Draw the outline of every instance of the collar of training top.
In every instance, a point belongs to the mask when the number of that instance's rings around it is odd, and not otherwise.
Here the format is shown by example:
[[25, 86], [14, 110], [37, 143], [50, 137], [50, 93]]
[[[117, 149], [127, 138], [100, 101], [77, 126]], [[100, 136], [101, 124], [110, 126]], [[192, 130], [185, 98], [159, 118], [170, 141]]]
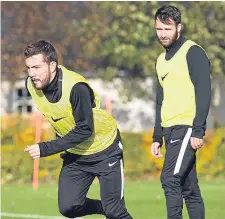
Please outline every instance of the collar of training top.
[[164, 49], [166, 49], [166, 52], [169, 52], [171, 49], [179, 47], [185, 42], [185, 39], [183, 35], [181, 34], [179, 38], [170, 46]]

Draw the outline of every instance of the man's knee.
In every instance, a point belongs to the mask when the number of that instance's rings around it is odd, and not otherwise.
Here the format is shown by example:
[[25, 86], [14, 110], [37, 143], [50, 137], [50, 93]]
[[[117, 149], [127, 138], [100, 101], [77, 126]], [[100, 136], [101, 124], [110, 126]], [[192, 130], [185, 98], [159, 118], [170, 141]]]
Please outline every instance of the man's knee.
[[203, 201], [202, 198], [199, 186], [196, 182], [191, 182], [190, 184], [186, 185], [184, 185], [182, 192], [182, 194], [186, 202], [197, 202], [201, 203]]
[[162, 173], [160, 177], [160, 179], [162, 186], [164, 190], [172, 190], [177, 189], [181, 187], [181, 179], [179, 175], [172, 175], [168, 176], [167, 174], [163, 173]]
[[84, 206], [82, 205], [65, 205], [61, 204], [60, 206], [59, 204], [59, 212], [64, 216], [70, 218], [78, 217]]
[[200, 192], [197, 192], [193, 190], [188, 190], [190, 191], [186, 191], [182, 193], [182, 194], [184, 198], [186, 203], [202, 203], [203, 201], [202, 197]]

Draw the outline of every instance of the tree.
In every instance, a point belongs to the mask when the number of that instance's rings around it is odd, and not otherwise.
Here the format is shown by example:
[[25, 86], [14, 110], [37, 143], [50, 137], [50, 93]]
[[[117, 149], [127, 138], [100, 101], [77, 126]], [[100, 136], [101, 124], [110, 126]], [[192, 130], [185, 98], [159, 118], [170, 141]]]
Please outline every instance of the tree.
[[60, 63], [64, 63], [68, 66], [71, 67], [75, 65], [77, 69], [88, 69], [88, 64], [86, 60], [82, 60], [82, 53], [80, 43], [80, 39], [76, 35], [75, 23], [84, 16], [86, 16], [85, 10], [90, 6], [84, 2], [19, 2], [16, 1], [12, 2], [2, 2], [1, 8], [2, 16], [2, 22], [1, 26], [2, 32], [2, 58], [1, 63], [3, 76], [12, 82], [22, 75], [23, 77], [25, 68], [24, 65], [23, 49], [29, 44], [38, 40], [43, 39], [51, 42], [56, 48], [58, 52]]
[[206, 51], [209, 57], [211, 63], [212, 69], [212, 75], [214, 79], [218, 76], [225, 75], [225, 67], [224, 63], [225, 57], [225, 41], [224, 39], [225, 31], [222, 25], [225, 19], [225, 13], [224, 15], [225, 6], [225, 2], [189, 2], [186, 6], [184, 12], [184, 18], [185, 32], [188, 37], [201, 45]]
[[[102, 2], [2, 2], [2, 71], [7, 77], [16, 78], [23, 72], [23, 50], [26, 45], [39, 39], [46, 39], [53, 43], [59, 52], [60, 58], [60, 62], [80, 72], [89, 71], [93, 71], [102, 76], [107, 75], [110, 79], [114, 74], [120, 70], [124, 70], [132, 76], [139, 75], [144, 72], [150, 75], [155, 72], [155, 62], [157, 57], [163, 50], [155, 38], [154, 15], [157, 9], [168, 2], [151, 2], [139, 1], [111, 2]], [[168, 3], [178, 7], [182, 13], [182, 22], [184, 26], [184, 32], [187, 37], [199, 43], [207, 52], [211, 61], [213, 76], [225, 75], [225, 67], [224, 63], [225, 57], [225, 51], [224, 39], [225, 31], [222, 25], [225, 19], [225, 2], [178, 2]]]
[[[143, 71], [152, 74], [155, 70], [155, 60], [162, 50], [155, 37], [154, 20], [154, 14], [159, 7], [165, 4], [165, 2], [140, 2], [91, 2], [91, 10], [89, 15], [81, 20], [80, 28], [78, 33], [81, 37], [86, 57], [90, 59], [95, 69], [101, 72], [103, 67], [104, 72], [112, 75], [120, 69], [129, 69], [133, 73]], [[223, 64], [225, 59], [225, 50], [224, 39], [225, 31], [222, 25], [225, 19], [225, 14], [223, 13], [225, 9], [225, 2], [170, 2], [170, 4], [178, 7], [182, 13], [182, 22], [184, 26], [184, 32], [187, 37], [202, 45], [207, 52], [212, 64], [212, 72], [213, 76], [225, 74], [225, 65]]]
[[101, 72], [102, 69], [107, 74], [113, 75], [112, 70], [115, 74], [119, 69], [130, 70], [130, 73], [141, 73], [141, 71], [148, 72], [153, 72], [155, 64], [154, 58], [156, 57], [158, 51], [161, 49], [159, 45], [154, 43], [155, 39], [153, 14], [158, 7], [158, 2], [92, 2], [92, 14], [82, 20], [79, 31], [80, 36], [82, 36], [82, 42], [86, 52], [87, 57], [92, 59], [92, 62], [97, 70]]

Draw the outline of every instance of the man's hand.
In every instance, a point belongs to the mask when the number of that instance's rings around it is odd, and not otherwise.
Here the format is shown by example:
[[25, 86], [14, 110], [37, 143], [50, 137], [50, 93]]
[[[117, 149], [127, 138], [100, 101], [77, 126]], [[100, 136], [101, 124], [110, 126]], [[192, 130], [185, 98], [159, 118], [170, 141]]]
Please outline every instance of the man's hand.
[[27, 146], [24, 150], [24, 152], [28, 152], [31, 158], [35, 159], [40, 158], [40, 149], [38, 144], [34, 144], [36, 145]]
[[160, 143], [156, 142], [153, 142], [151, 146], [151, 152], [154, 157], [158, 158], [162, 158], [163, 156], [160, 151]]
[[203, 145], [203, 139], [202, 139], [195, 137], [191, 137], [190, 139], [192, 148], [195, 150], [196, 150], [202, 147]]

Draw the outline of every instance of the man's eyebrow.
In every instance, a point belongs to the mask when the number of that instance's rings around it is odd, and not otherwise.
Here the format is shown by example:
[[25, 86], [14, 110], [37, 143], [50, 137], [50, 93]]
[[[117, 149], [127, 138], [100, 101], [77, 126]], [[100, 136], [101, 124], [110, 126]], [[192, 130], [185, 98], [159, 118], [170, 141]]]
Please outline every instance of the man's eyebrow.
[[26, 65], [25, 64], [26, 68], [31, 68], [40, 67], [42, 65], [35, 65], [30, 67]]

